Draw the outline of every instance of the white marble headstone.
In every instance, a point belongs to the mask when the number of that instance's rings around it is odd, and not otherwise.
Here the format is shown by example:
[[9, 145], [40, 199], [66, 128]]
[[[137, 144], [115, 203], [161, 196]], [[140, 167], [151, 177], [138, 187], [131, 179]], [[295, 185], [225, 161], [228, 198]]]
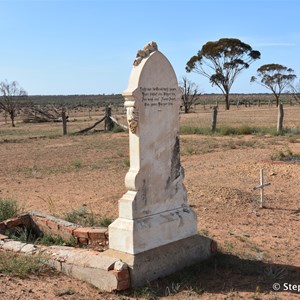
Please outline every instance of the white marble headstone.
[[[130, 151], [130, 168], [125, 178], [125, 184], [128, 190], [119, 201], [119, 218], [109, 226], [109, 244], [111, 249], [133, 254], [139, 253], [197, 234], [197, 223], [196, 214], [188, 207], [186, 191], [183, 183], [184, 173], [180, 163], [179, 132], [179, 112], [181, 95], [176, 76], [171, 64], [165, 56], [157, 50], [156, 44], [152, 42], [145, 46], [144, 50], [139, 51], [130, 76], [128, 87], [123, 94], [127, 111], [127, 119], [130, 129], [129, 135]], [[153, 47], [148, 51], [149, 45]]]

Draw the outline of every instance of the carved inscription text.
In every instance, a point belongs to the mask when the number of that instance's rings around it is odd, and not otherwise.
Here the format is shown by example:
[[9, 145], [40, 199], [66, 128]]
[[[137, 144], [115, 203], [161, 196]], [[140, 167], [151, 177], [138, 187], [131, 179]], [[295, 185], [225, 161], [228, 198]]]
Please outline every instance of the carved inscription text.
[[153, 88], [140, 87], [140, 89], [142, 93], [142, 102], [145, 107], [157, 107], [172, 106], [176, 98], [177, 89], [175, 88], [163, 87], [151, 87]]

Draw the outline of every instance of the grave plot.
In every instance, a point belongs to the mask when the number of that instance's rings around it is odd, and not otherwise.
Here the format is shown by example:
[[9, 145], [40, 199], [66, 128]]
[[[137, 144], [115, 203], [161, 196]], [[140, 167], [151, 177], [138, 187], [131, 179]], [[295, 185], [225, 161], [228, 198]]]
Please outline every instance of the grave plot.
[[[49, 257], [49, 264], [69, 275], [86, 281], [104, 290], [120, 290], [143, 285], [150, 281], [175, 272], [212, 256], [217, 250], [217, 245], [210, 237], [198, 235], [198, 223], [196, 213], [189, 205], [184, 184], [184, 171], [180, 161], [179, 117], [181, 94], [173, 67], [165, 56], [158, 50], [155, 42], [151, 42], [138, 52], [131, 74], [127, 90], [123, 93], [129, 128], [130, 168], [125, 177], [126, 192], [119, 201], [119, 217], [107, 229], [99, 228], [82, 228], [52, 217], [46, 217], [39, 213], [33, 213], [12, 221], [6, 221], [1, 226], [5, 229], [13, 228], [12, 223], [17, 222], [16, 226], [30, 226], [37, 235], [47, 233], [75, 239], [77, 245], [84, 245], [97, 250], [85, 249], [76, 249], [68, 247], [54, 246], [42, 249]], [[25, 245], [9, 244], [9, 241], [4, 241], [2, 247], [21, 252]], [[32, 252], [41, 251], [32, 247]], [[109, 249], [104, 248], [108, 245]]]

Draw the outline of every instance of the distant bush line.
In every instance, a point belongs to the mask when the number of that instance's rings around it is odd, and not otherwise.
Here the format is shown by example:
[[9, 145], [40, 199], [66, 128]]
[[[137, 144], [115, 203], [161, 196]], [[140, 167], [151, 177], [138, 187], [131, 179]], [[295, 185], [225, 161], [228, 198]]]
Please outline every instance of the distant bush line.
[[[123, 105], [124, 99], [121, 94], [112, 94], [108, 95], [104, 94], [97, 95], [30, 95], [26, 101], [23, 106], [27, 106], [29, 101], [33, 104], [40, 105], [45, 105], [66, 106], [71, 108], [76, 107], [102, 107], [108, 105]], [[230, 101], [231, 105], [266, 105], [275, 104], [275, 99], [273, 94], [263, 93], [257, 94], [230, 94]], [[224, 104], [223, 94], [202, 94], [197, 96], [196, 105], [215, 105], [217, 102], [220, 106]], [[295, 104], [290, 94], [282, 94], [281, 101], [285, 104]]]
[[113, 94], [111, 95], [37, 95], [29, 96], [24, 105], [28, 105], [28, 99], [32, 104], [39, 105], [53, 105], [58, 106], [77, 107], [75, 106], [82, 107], [87, 107], [104, 106], [109, 104], [113, 105], [117, 105], [123, 103], [125, 98], [120, 94]]

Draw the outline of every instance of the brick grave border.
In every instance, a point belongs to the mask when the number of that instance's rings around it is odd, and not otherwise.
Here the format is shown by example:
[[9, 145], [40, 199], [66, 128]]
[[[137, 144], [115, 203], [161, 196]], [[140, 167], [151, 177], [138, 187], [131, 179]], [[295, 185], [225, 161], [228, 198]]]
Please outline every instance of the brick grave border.
[[[82, 227], [76, 224], [36, 211], [30, 211], [19, 215], [13, 218], [0, 222], [0, 248], [4, 251], [11, 251], [28, 255], [34, 255], [40, 253], [46, 255], [45, 263], [68, 275], [87, 282], [103, 290], [110, 291], [116, 290], [119, 291], [130, 288], [130, 275], [128, 266], [118, 258], [105, 255], [105, 252], [108, 248], [108, 228], [102, 227]], [[85, 246], [85, 248], [80, 248], [61, 246], [47, 246], [28, 244], [12, 240], [5, 236], [5, 231], [15, 229], [19, 227], [29, 228], [38, 236], [44, 233], [53, 236], [60, 237], [66, 241], [73, 239], [78, 246]]]
[[78, 225], [40, 212], [35, 211], [31, 211], [20, 214], [13, 218], [0, 222], [0, 233], [5, 233], [5, 231], [10, 230], [14, 228], [22, 226], [22, 227], [31, 228], [38, 236], [44, 233], [52, 236], [61, 237], [63, 240], [68, 241], [74, 239], [75, 243], [79, 245], [83, 245], [88, 247], [99, 251], [103, 251], [108, 248], [109, 239], [108, 238], [108, 228], [104, 227], [83, 227]]

